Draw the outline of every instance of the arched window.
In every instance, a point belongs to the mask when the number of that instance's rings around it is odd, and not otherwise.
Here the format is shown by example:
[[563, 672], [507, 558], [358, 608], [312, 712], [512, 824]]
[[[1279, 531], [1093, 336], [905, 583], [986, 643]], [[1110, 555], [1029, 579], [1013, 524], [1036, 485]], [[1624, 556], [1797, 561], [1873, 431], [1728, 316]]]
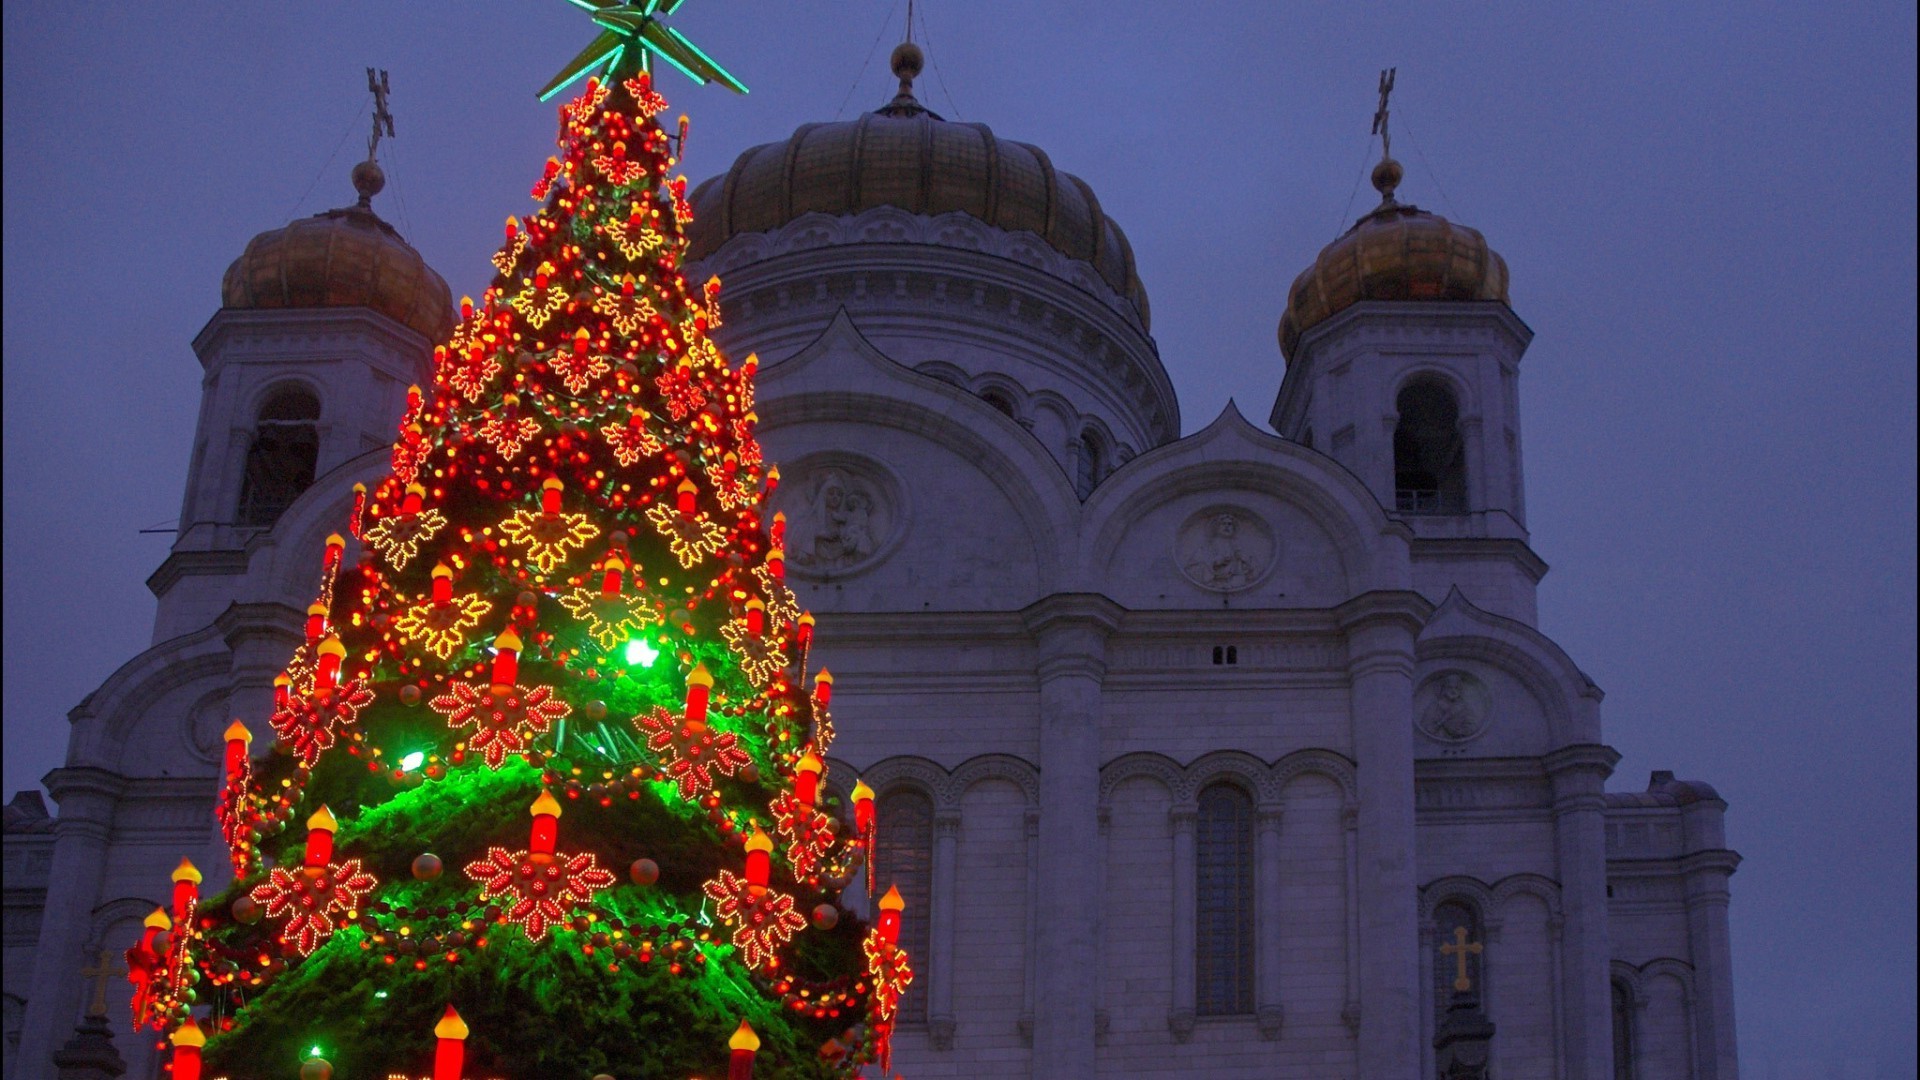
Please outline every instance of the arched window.
[[1017, 419], [1015, 409], [1011, 398], [1002, 390], [995, 388], [983, 391], [980, 396], [988, 405], [1010, 418]]
[[1099, 434], [1090, 427], [1082, 431], [1080, 438], [1076, 480], [1076, 491], [1082, 499], [1086, 499], [1104, 476], [1107, 466], [1105, 446]]
[[1633, 1016], [1634, 1004], [1631, 987], [1621, 980], [1616, 980], [1611, 983], [1612, 995], [1613, 1044], [1613, 1080], [1635, 1080], [1633, 1028]]
[[1399, 418], [1394, 437], [1395, 488], [1398, 511], [1410, 513], [1463, 513], [1467, 507], [1466, 473], [1463, 441], [1459, 432], [1459, 409], [1451, 391], [1439, 383], [1420, 381], [1401, 389], [1396, 402]]
[[[928, 965], [933, 833], [933, 803], [926, 794], [913, 790], [896, 790], [883, 795], [877, 802], [874, 865], [876, 894], [884, 894], [888, 887], [897, 887], [906, 905], [898, 944], [908, 952], [916, 970], [924, 972]], [[924, 1022], [927, 1017], [927, 993], [910, 990], [901, 1000], [899, 1018], [908, 1022]]]
[[241, 526], [268, 527], [314, 482], [318, 453], [316, 422], [321, 411], [318, 399], [305, 388], [289, 387], [276, 392], [260, 410], [246, 461], [236, 521]]
[[1197, 877], [1196, 900], [1196, 1013], [1201, 1016], [1253, 1013], [1254, 961], [1254, 814], [1252, 801], [1239, 787], [1221, 782], [1201, 791], [1198, 801], [1195, 854]]
[[[1434, 911], [1433, 970], [1434, 1023], [1436, 1032], [1443, 1022], [1455, 991], [1455, 983], [1460, 974], [1461, 942], [1466, 942], [1466, 977], [1470, 985], [1469, 993], [1484, 1006], [1485, 1000], [1483, 982], [1486, 955], [1482, 920], [1477, 909], [1466, 901], [1450, 900], [1439, 905]], [[1457, 932], [1465, 928], [1464, 940]]]

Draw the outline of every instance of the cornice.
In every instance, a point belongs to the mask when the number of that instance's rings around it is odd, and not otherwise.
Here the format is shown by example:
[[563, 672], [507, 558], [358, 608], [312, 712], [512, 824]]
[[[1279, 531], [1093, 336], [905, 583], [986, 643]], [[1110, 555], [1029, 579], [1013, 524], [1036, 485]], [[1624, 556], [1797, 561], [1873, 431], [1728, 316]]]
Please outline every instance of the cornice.
[[249, 554], [243, 550], [226, 549], [206, 551], [173, 551], [146, 581], [146, 586], [157, 597], [163, 597], [184, 578], [196, 576], [231, 576], [246, 575], [249, 567]]
[[395, 357], [416, 356], [423, 362], [431, 353], [433, 343], [417, 332], [372, 309], [363, 307], [336, 308], [218, 309], [191, 343], [204, 368], [211, 369], [229, 349], [251, 347], [270, 341], [280, 343], [298, 339], [318, 350], [327, 342], [351, 336], [383, 347]]

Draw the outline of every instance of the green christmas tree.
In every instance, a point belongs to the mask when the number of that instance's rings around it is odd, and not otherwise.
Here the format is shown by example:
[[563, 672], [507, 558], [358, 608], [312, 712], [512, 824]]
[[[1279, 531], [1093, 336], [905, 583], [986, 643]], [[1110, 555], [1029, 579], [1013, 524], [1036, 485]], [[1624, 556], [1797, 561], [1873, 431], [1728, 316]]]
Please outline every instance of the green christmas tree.
[[330, 539], [304, 642], [277, 683], [273, 753], [253, 758], [246, 725], [232, 727], [219, 817], [237, 880], [223, 895], [200, 897], [198, 872], [182, 862], [171, 912], [158, 912], [129, 956], [136, 1021], [167, 1033], [175, 1076], [288, 1077], [315, 1048], [345, 1076], [670, 1077], [737, 1075], [844, 1076], [887, 1054], [892, 1018], [911, 976], [898, 939], [897, 893], [883, 899], [873, 928], [842, 917], [833, 903], [864, 866], [872, 825], [871, 794], [859, 786], [844, 806], [822, 784], [831, 678], [808, 670], [812, 623], [784, 583], [780, 519], [762, 517], [778, 476], [754, 442], [754, 358], [733, 367], [707, 338], [719, 319], [716, 281], [695, 292], [681, 277], [686, 181], [671, 175], [680, 139], [663, 129], [648, 56], [655, 52], [696, 77], [737, 84], [657, 19], [653, 2], [597, 5], [602, 34], [547, 90], [601, 70], [561, 112], [560, 149], [532, 190], [539, 211], [507, 225], [493, 284], [437, 350], [434, 389], [411, 394], [387, 480], [358, 494], [346, 535]]

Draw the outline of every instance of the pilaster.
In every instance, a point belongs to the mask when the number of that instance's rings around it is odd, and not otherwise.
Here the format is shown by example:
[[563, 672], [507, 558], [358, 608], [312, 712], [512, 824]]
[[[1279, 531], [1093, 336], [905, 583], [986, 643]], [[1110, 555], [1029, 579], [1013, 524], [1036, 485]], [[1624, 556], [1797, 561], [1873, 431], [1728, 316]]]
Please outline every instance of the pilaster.
[[1543, 759], [1552, 784], [1555, 838], [1563, 922], [1560, 994], [1564, 1019], [1564, 1053], [1570, 1077], [1606, 1076], [1612, 1067], [1610, 960], [1607, 919], [1604, 783], [1620, 757], [1612, 748], [1589, 743], [1560, 748]]

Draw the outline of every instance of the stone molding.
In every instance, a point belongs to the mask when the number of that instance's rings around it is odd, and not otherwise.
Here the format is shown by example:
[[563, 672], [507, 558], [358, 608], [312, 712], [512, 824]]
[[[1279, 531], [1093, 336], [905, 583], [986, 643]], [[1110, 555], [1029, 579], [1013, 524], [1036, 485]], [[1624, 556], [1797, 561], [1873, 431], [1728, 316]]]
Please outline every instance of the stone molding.
[[1284, 809], [1284, 788], [1293, 777], [1310, 772], [1326, 776], [1340, 785], [1347, 808], [1357, 804], [1357, 785], [1353, 762], [1336, 752], [1323, 749], [1305, 749], [1284, 756], [1269, 764], [1240, 751], [1218, 751], [1202, 756], [1186, 766], [1155, 752], [1136, 752], [1112, 759], [1101, 768], [1099, 798], [1102, 808], [1107, 806], [1115, 789], [1128, 778], [1149, 777], [1161, 783], [1175, 806], [1195, 806], [1198, 792], [1208, 783], [1221, 778], [1233, 778], [1249, 791], [1258, 806], [1264, 804], [1270, 812], [1279, 813]]
[[430, 361], [434, 343], [411, 329], [370, 308], [224, 309], [219, 309], [192, 341], [193, 349], [207, 372], [230, 361], [309, 363], [353, 359], [366, 362], [404, 384], [430, 385], [433, 373]]

